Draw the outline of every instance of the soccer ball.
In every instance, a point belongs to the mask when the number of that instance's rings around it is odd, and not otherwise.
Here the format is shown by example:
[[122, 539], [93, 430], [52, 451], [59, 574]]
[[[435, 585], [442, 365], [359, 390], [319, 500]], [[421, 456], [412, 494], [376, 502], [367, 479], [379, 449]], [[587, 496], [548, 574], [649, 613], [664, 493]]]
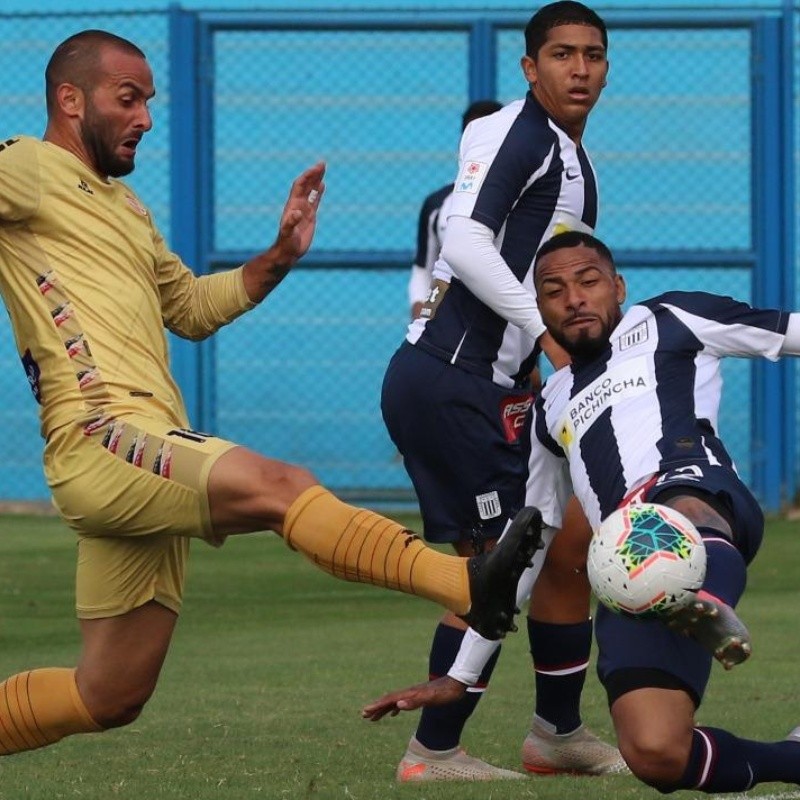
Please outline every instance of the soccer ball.
[[608, 516], [593, 535], [589, 548], [587, 567], [590, 584], [598, 599], [613, 612], [638, 617], [656, 617], [687, 600], [687, 594], [701, 588], [706, 573], [706, 552], [701, 536], [692, 522], [682, 514], [667, 506], [651, 503], [624, 506]]

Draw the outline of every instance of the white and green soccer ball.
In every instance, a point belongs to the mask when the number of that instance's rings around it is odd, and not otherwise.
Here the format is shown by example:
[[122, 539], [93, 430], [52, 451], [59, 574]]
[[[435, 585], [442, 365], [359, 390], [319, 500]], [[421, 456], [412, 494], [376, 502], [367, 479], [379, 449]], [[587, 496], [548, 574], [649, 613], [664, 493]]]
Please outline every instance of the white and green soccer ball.
[[706, 552], [701, 536], [692, 522], [682, 514], [669, 507], [652, 502], [624, 506], [605, 518], [591, 539], [587, 565], [589, 581], [598, 599], [613, 612], [636, 617], [657, 617], [689, 600], [689, 594], [702, 586], [706, 570]]

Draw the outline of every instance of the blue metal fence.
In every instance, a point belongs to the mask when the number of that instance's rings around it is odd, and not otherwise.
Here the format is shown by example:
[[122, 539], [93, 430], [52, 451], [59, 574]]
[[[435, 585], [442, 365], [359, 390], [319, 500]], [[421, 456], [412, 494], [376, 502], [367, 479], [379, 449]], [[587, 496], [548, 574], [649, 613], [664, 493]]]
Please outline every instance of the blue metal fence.
[[[517, 65], [526, 15], [427, 14], [427, 15], [267, 14], [198, 14], [195, 36], [215, 78], [201, 85], [197, 115], [205, 124], [206, 175], [213, 174], [222, 191], [206, 187], [217, 213], [197, 219], [209, 248], [202, 254], [209, 269], [231, 266], [257, 245], [235, 246], [253, 233], [242, 229], [242, 214], [219, 214], [245, 185], [273, 198], [282, 198], [289, 173], [316, 158], [311, 141], [330, 159], [331, 179], [319, 240], [306, 268], [336, 264], [341, 270], [339, 288], [310, 275], [280, 289], [252, 339], [255, 352], [247, 354], [247, 381], [268, 386], [271, 426], [259, 412], [243, 415], [235, 375], [227, 371], [213, 403], [197, 399], [203, 418], [216, 429], [276, 455], [312, 464], [328, 484], [371, 495], [408, 489], [404, 472], [382, 430], [377, 401], [384, 364], [403, 334], [405, 312], [401, 281], [395, 281], [394, 306], [387, 302], [371, 269], [402, 270], [407, 264], [417, 202], [429, 190], [454, 174], [454, 133], [442, 146], [443, 109], [452, 121], [468, 99], [494, 94], [505, 102], [525, 92]], [[587, 129], [586, 141], [596, 160], [604, 193], [599, 232], [614, 245], [634, 287], [632, 298], [679, 286], [723, 291], [752, 302], [781, 306], [792, 293], [787, 197], [793, 197], [791, 159], [779, 121], [787, 114], [783, 68], [784, 19], [779, 15], [720, 11], [711, 13], [610, 14], [612, 71], [609, 85]], [[732, 362], [724, 366], [729, 391], [720, 424], [745, 477], [768, 507], [777, 508], [793, 490], [793, 448], [777, 455], [774, 442], [793, 441], [792, 414], [780, 406], [794, 372], [786, 367]], [[278, 362], [288, 356], [308, 374], [322, 373], [323, 394], [297, 406], [306, 384], [286, 380], [261, 353], [272, 351], [278, 337]], [[346, 143], [330, 139], [330, 127], [343, 124], [345, 111], [361, 135]], [[326, 356], [336, 335], [348, 342], [343, 359], [329, 363]], [[276, 420], [308, 415], [287, 441]], [[325, 66], [325, 80], [302, 68], [310, 52]], [[283, 64], [276, 86], [261, 77], [275, 60]], [[236, 168], [220, 165], [230, 147], [239, 154]], [[386, 58], [392, 69], [387, 71], [369, 61], [371, 52]], [[420, 137], [408, 123], [409, 114], [431, 137]], [[245, 74], [230, 67], [244, 57], [250, 67]], [[359, 317], [380, 324], [360, 333]], [[276, 92], [291, 106], [288, 112], [272, 100]], [[326, 447], [311, 433], [321, 423]], [[264, 124], [280, 129], [264, 142]], [[290, 130], [300, 105], [300, 133]], [[263, 219], [265, 208], [254, 203], [252, 213]], [[280, 329], [288, 324], [294, 335], [282, 339]], [[209, 365], [223, 363], [208, 353]]]
[[[155, 130], [146, 138], [132, 182], [178, 251], [201, 272], [230, 267], [270, 242], [291, 177], [321, 156], [329, 162], [329, 185], [314, 249], [265, 305], [201, 346], [173, 340], [173, 361], [195, 424], [279, 458], [307, 464], [332, 488], [368, 501], [411, 497], [409, 482], [382, 426], [378, 404], [383, 368], [404, 334], [407, 313], [404, 286], [413, 248], [416, 217], [422, 197], [454, 176], [460, 113], [470, 99], [492, 96], [507, 102], [526, 90], [517, 62], [523, 50], [522, 29], [531, 11], [418, 11], [224, 12], [173, 8], [162, 14], [0, 16], [0, 74], [25, 73], [14, 93], [0, 86], [2, 107], [19, 110], [11, 133], [43, 130], [41, 78], [47, 56], [57, 42], [82, 27], [106, 27], [143, 45], [154, 66], [157, 89]], [[608, 87], [591, 119], [584, 139], [599, 171], [602, 197], [599, 232], [618, 252], [632, 300], [675, 287], [721, 291], [757, 304], [795, 306], [796, 220], [794, 108], [796, 15], [792, 5], [714, 9], [609, 11], [611, 74]], [[776, 509], [794, 496], [797, 468], [795, 365], [730, 362], [723, 367], [728, 391], [719, 423], [745, 478], [768, 508]], [[0, 413], [14, 419], [10, 457], [0, 463], [0, 498], [44, 498], [33, 414], [8, 336], [0, 337], [0, 379], [7, 403]]]

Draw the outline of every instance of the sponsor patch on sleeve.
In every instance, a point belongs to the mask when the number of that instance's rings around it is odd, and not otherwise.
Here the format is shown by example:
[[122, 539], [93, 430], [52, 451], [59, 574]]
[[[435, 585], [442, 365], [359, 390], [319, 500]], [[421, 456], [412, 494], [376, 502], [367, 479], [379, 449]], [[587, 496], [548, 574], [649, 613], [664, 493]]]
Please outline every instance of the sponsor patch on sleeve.
[[466, 161], [462, 166], [456, 181], [454, 190], [455, 194], [460, 192], [473, 194], [477, 193], [488, 170], [488, 165], [482, 162], [470, 161]]

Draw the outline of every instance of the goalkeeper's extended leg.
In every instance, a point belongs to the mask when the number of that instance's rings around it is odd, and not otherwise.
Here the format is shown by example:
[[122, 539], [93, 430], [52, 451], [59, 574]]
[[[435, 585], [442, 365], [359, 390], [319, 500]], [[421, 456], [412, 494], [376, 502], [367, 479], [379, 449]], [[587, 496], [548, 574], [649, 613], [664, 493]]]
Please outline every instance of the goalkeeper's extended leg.
[[306, 469], [265, 457], [239, 446], [222, 454], [209, 469], [207, 491], [211, 530], [214, 537], [271, 529], [279, 533], [292, 548], [303, 553], [320, 568], [341, 579], [373, 584], [421, 596], [437, 602], [466, 619], [482, 635], [493, 640], [501, 637], [513, 627], [517, 582], [539, 545], [541, 521], [537, 510], [527, 509], [490, 554], [469, 559], [444, 554], [424, 544], [417, 536], [401, 525], [374, 512], [346, 504], [320, 485]]
[[529, 564], [540, 541], [541, 517], [536, 509], [523, 509], [496, 548], [488, 554], [467, 559], [444, 554], [424, 544], [416, 535], [399, 524], [371, 511], [351, 506], [341, 501], [322, 486], [315, 485], [301, 493], [288, 509], [283, 526], [283, 535], [289, 546], [300, 551], [322, 569], [341, 579], [374, 584], [424, 597], [439, 603], [461, 616], [486, 638], [497, 639], [513, 628], [516, 586], [520, 574]]

